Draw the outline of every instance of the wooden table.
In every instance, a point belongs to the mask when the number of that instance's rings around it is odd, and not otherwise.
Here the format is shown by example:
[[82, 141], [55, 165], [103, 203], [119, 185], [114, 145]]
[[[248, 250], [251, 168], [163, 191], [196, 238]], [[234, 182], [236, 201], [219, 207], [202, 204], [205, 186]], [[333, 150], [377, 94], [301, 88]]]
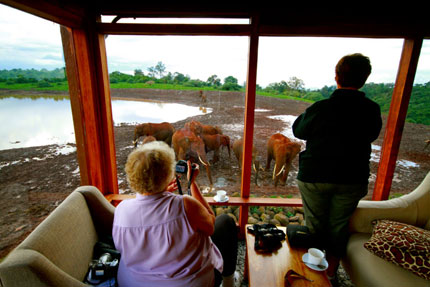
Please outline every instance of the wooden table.
[[[248, 273], [249, 286], [254, 287], [264, 286], [271, 287], [284, 286], [284, 277], [288, 270], [292, 269], [299, 274], [304, 276], [309, 279], [313, 280], [313, 282], [301, 279], [295, 279], [291, 287], [307, 286], [320, 287], [326, 287], [331, 286], [330, 282], [327, 277], [325, 271], [315, 271], [307, 267], [302, 261], [302, 256], [308, 251], [303, 248], [291, 248], [286, 238], [282, 243], [282, 247], [273, 253], [266, 254], [256, 253], [254, 248], [255, 236], [246, 231], [247, 260], [246, 261]], [[277, 227], [285, 232], [286, 232], [286, 227]]]

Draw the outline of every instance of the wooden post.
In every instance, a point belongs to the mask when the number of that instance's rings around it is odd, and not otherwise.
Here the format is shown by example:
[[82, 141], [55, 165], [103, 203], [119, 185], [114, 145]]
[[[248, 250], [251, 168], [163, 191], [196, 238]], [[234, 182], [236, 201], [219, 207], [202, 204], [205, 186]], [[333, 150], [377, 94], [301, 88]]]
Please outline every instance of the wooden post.
[[[253, 134], [254, 130], [254, 115], [256, 91], [257, 68], [258, 56], [258, 45], [259, 37], [257, 32], [258, 26], [258, 21], [253, 17], [252, 22], [253, 28], [250, 36], [249, 43], [248, 68], [245, 104], [245, 114], [243, 150], [242, 170], [241, 187], [241, 198], [249, 198], [250, 192], [251, 171], [252, 159]], [[248, 206], [242, 206], [240, 208], [240, 216], [239, 221], [241, 238], [245, 233], [245, 226], [248, 220]]]
[[111, 105], [104, 39], [103, 35], [98, 35], [91, 29], [72, 29], [61, 26], [61, 33], [68, 77], [70, 98], [74, 125], [81, 180], [81, 185], [93, 185], [100, 189], [103, 194], [118, 193], [116, 161]]
[[379, 166], [373, 194], [373, 200], [384, 200], [388, 199], [390, 191], [398, 153], [408, 107], [414, 80], [416, 70], [423, 40], [423, 38], [417, 39], [405, 39], [398, 72], [394, 89], [387, 121]]

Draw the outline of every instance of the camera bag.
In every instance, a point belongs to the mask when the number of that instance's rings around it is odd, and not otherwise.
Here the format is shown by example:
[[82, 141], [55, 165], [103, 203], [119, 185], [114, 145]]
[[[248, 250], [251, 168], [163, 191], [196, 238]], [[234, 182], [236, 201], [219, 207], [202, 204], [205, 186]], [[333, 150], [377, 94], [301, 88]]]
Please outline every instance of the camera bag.
[[[115, 249], [115, 245], [111, 236], [110, 237], [106, 237], [95, 243], [93, 251], [93, 260], [90, 265], [84, 282], [93, 286], [105, 287], [111, 287], [118, 286], [116, 275], [117, 277], [119, 262], [121, 255], [119, 251]], [[104, 262], [101, 258], [105, 258], [107, 257], [112, 260], [108, 262]], [[101, 274], [98, 273], [102, 270]], [[112, 264], [113, 261], [116, 264]]]
[[255, 240], [254, 247], [255, 251], [262, 253], [269, 253], [274, 251], [282, 247], [282, 242], [286, 236], [284, 232], [276, 227], [275, 225], [271, 224], [254, 224], [253, 226], [248, 227], [248, 231], [255, 236]]
[[317, 245], [317, 241], [314, 235], [312, 234], [307, 226], [289, 224], [287, 227], [287, 235], [288, 241], [291, 247], [297, 247], [306, 248], [313, 247]]

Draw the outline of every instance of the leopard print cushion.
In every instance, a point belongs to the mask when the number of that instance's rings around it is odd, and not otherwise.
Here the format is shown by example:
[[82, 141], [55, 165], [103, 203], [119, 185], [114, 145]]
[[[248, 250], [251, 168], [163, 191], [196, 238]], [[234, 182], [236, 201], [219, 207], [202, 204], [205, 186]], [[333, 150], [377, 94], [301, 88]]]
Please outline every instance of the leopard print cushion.
[[373, 222], [374, 226], [372, 236], [364, 245], [365, 248], [374, 254], [386, 260], [404, 268], [423, 278], [430, 280], [430, 231], [406, 224], [387, 220], [377, 220]]

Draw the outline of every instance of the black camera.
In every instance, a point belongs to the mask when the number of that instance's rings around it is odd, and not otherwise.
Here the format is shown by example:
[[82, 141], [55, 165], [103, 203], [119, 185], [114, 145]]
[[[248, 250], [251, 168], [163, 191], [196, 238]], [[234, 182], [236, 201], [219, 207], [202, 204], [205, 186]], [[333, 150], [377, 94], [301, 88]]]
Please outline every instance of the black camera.
[[[176, 165], [175, 171], [177, 172], [176, 178], [179, 194], [183, 195], [180, 183], [178, 174], [187, 174], [188, 170], [187, 161], [183, 160], [179, 160]], [[193, 177], [193, 173], [197, 166], [196, 164], [191, 164], [191, 178]], [[188, 194], [191, 195], [190, 188], [191, 181], [189, 181], [188, 186]]]
[[[187, 162], [188, 161], [183, 160], [179, 160], [176, 165], [176, 173], [185, 174], [187, 174], [188, 169]], [[192, 171], [194, 171], [196, 168], [196, 164], [191, 164]]]
[[188, 169], [187, 164], [188, 163], [184, 160], [179, 160], [176, 165], [176, 173], [185, 174], [186, 174]]
[[87, 278], [88, 283], [93, 284], [98, 284], [107, 280], [111, 278], [115, 278], [118, 267], [119, 260], [115, 258], [115, 260], [110, 253], [103, 253], [98, 260], [93, 260], [90, 266]]

